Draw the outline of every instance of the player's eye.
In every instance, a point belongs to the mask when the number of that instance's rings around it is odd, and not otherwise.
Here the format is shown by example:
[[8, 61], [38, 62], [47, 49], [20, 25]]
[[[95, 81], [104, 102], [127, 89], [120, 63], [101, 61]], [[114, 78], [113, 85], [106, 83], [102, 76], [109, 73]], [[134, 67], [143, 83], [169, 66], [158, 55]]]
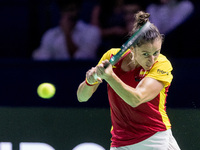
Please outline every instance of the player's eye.
[[152, 55], [157, 56], [158, 55], [158, 51], [157, 51]]
[[149, 56], [149, 54], [147, 53], [143, 53], [144, 56]]

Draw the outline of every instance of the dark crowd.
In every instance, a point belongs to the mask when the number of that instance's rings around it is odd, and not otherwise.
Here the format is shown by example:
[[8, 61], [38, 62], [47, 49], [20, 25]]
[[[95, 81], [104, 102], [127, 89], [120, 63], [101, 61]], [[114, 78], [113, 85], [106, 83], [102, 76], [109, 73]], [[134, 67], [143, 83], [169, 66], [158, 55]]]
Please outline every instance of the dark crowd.
[[44, 60], [96, 60], [100, 58], [104, 52], [111, 48], [118, 48], [128, 39], [134, 22], [133, 17], [135, 13], [141, 10], [150, 13], [150, 20], [157, 26], [161, 33], [165, 35], [165, 39], [163, 45], [161, 53], [172, 58], [199, 58], [198, 42], [199, 40], [199, 29], [198, 25], [200, 17], [200, 2], [196, 0], [112, 0], [29, 0], [0, 0], [0, 21], [1, 19], [0, 28], [1, 32], [0, 59], [21, 59]]

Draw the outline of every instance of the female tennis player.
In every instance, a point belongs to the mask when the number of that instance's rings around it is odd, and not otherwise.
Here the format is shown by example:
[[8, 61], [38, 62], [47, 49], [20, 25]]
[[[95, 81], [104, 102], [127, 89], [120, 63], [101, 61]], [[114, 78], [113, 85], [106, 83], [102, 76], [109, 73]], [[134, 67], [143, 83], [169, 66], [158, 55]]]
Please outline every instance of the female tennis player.
[[[97, 89], [101, 82], [104, 80], [108, 83], [108, 95], [111, 111], [111, 115], [112, 127], [111, 131], [112, 137], [112, 141], [110, 150], [181, 150], [172, 134], [170, 122], [166, 112], [166, 101], [167, 93], [173, 77], [171, 73], [172, 69], [171, 63], [169, 61], [164, 55], [160, 54], [163, 38], [156, 27], [151, 23], [149, 29], [138, 39], [137, 43], [130, 47], [117, 64], [113, 66], [107, 61], [121, 49], [115, 48], [111, 49], [104, 54], [97, 66], [90, 69], [86, 74], [86, 80], [79, 85], [77, 92], [77, 97], [80, 102], [87, 102], [89, 99]], [[135, 23], [131, 34], [135, 33], [143, 25], [149, 20], [149, 14], [141, 11], [135, 15]]]

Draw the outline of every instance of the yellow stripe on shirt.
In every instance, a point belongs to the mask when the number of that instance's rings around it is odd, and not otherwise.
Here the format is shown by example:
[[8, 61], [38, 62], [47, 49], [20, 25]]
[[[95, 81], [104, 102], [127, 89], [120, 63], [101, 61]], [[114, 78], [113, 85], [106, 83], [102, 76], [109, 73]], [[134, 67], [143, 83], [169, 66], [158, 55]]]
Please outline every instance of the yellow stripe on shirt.
[[171, 125], [168, 117], [165, 109], [165, 102], [166, 98], [165, 89], [164, 87], [160, 93], [160, 98], [159, 107], [159, 111], [161, 115], [164, 125], [165, 123], [166, 129], [170, 129], [171, 127]]

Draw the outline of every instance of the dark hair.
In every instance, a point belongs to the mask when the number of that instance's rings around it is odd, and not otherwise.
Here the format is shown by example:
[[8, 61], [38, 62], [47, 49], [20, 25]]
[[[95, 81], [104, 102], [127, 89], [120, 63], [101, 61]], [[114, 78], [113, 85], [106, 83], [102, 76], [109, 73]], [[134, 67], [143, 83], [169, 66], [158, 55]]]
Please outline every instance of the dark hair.
[[56, 0], [57, 5], [59, 9], [61, 12], [72, 11], [75, 9], [78, 9], [76, 10], [80, 9], [82, 3], [81, 0]]
[[[159, 30], [158, 29], [154, 24], [150, 23], [150, 27], [149, 28], [141, 37], [137, 42], [136, 46], [141, 46], [141, 45], [149, 42], [153, 42], [154, 40], [160, 38], [163, 42], [164, 38], [164, 35], [160, 34]], [[150, 14], [142, 11], [139, 11], [139, 12], [135, 14], [135, 23], [134, 23], [132, 31], [131, 30], [130, 35], [134, 34], [137, 30], [138, 30], [148, 21], [149, 21]]]

